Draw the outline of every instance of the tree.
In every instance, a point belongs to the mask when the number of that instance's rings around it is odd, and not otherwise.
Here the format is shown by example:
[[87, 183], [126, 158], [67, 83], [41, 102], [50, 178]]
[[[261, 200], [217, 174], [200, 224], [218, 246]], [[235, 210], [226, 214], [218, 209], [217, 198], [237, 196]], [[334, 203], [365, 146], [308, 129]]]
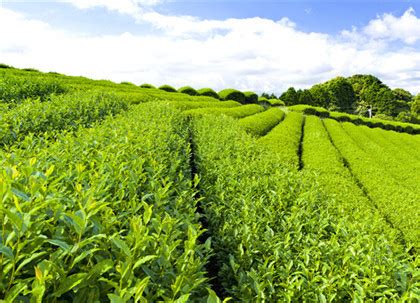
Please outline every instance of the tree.
[[414, 98], [413, 95], [409, 92], [405, 90], [400, 88], [397, 88], [393, 90], [394, 95], [397, 100], [399, 100], [403, 101], [407, 103], [412, 102]]
[[298, 104], [303, 104], [314, 105], [313, 99], [311, 94], [309, 90], [306, 89], [302, 91], [298, 94]]
[[411, 105], [411, 111], [412, 115], [420, 119], [420, 94], [418, 94], [414, 99]]
[[354, 111], [356, 103], [355, 93], [351, 84], [346, 78], [342, 77], [337, 77], [325, 83], [326, 86], [329, 93], [330, 98], [330, 102], [328, 106], [329, 109], [350, 112]]
[[326, 88], [323, 84], [316, 84], [310, 88], [310, 92], [312, 97], [313, 103], [313, 105], [322, 107], [327, 108], [330, 103], [330, 96], [327, 89]]
[[268, 99], [278, 99], [278, 98], [274, 93], [268, 94], [270, 93], [263, 92], [261, 95], [261, 97], [264, 97]]
[[391, 90], [388, 86], [384, 84], [377, 78], [371, 75], [355, 75], [347, 79], [352, 85], [355, 93], [357, 106], [359, 110], [362, 105], [371, 105], [376, 114], [380, 114], [393, 117], [397, 117], [401, 112], [408, 111], [409, 107], [408, 103], [412, 97], [410, 93], [402, 89]]
[[281, 95], [280, 99], [284, 101], [286, 105], [291, 106], [289, 105], [294, 105], [298, 104], [298, 95], [296, 91], [293, 87], [290, 87], [288, 90]]

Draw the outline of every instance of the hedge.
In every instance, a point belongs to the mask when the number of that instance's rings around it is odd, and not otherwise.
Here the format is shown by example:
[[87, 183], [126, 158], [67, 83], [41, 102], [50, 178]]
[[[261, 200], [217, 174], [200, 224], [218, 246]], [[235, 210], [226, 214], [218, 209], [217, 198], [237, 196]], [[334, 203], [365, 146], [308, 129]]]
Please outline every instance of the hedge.
[[198, 92], [193, 88], [189, 86], [185, 86], [180, 88], [179, 87], [178, 92], [186, 94], [193, 96], [194, 96], [198, 95]]
[[244, 91], [245, 99], [245, 103], [250, 104], [259, 102], [258, 101], [258, 95], [256, 93], [249, 91], [245, 92]]
[[210, 88], [202, 88], [197, 91], [200, 96], [205, 96], [212, 97], [218, 99], [220, 99], [220, 97], [217, 93], [217, 92]]
[[408, 123], [393, 121], [372, 118], [368, 118], [356, 115], [349, 114], [338, 112], [330, 112], [325, 109], [321, 107], [316, 107], [308, 105], [296, 105], [288, 107], [291, 111], [301, 112], [307, 115], [314, 115], [318, 116], [322, 118], [330, 118], [340, 122], [350, 122], [357, 125], [365, 125], [371, 128], [378, 127], [387, 130], [392, 130], [398, 132], [403, 132], [411, 134], [420, 134], [420, 125], [417, 125]]
[[235, 89], [225, 89], [219, 92], [220, 99], [222, 100], [230, 100], [237, 101], [243, 104], [247, 101], [246, 100], [245, 94]]
[[138, 87], [143, 88], [157, 88], [151, 84], [145, 83], [143, 84], [142, 84]]
[[177, 90], [173, 87], [169, 85], [163, 85], [158, 88], [161, 90], [163, 90], [167, 92], [177, 92]]
[[271, 106], [285, 106], [285, 105], [284, 101], [277, 99], [270, 99], [266, 102], [270, 103]]
[[295, 105], [288, 108], [292, 111], [294, 111], [301, 112], [308, 115], [314, 115], [318, 116], [322, 118], [328, 118], [329, 116], [329, 111], [321, 107], [316, 107], [308, 105]]
[[0, 64], [0, 69], [6, 69], [13, 68], [11, 66], [1, 63]]

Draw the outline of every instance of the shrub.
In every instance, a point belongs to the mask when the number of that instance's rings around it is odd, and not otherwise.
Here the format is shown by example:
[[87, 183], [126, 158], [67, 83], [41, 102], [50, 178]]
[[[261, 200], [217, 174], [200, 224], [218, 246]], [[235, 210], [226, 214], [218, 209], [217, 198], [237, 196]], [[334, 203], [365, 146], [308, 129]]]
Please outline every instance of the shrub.
[[258, 102], [268, 102], [268, 99], [265, 97], [259, 97], [258, 100]]
[[330, 112], [330, 118], [331, 118], [340, 122], [351, 122], [351, 119], [349, 115], [340, 113], [338, 112]]
[[245, 103], [246, 99], [245, 94], [235, 89], [225, 89], [219, 92], [220, 99], [222, 100], [230, 100], [237, 101], [243, 104]]
[[143, 88], [154, 88], [152, 89], [157, 88], [151, 84], [145, 83], [143, 84], [142, 84], [138, 87]]
[[178, 92], [186, 94], [193, 96], [194, 96], [198, 95], [198, 92], [193, 88], [189, 86], [185, 86], [180, 88], [179, 87]]
[[163, 90], [167, 92], [177, 92], [177, 90], [171, 86], [169, 85], [163, 85], [158, 88], [161, 90]]
[[130, 82], [124, 81], [119, 84], [126, 85], [134, 86], [136, 85]]
[[239, 120], [239, 125], [245, 129], [249, 133], [256, 136], [263, 136], [269, 132], [273, 128], [284, 119], [285, 115], [281, 109], [273, 107], [263, 112], [243, 118]]
[[329, 111], [321, 107], [316, 107], [308, 105], [293, 105], [295, 106], [290, 106], [289, 109], [293, 111], [301, 112], [307, 115], [314, 115], [318, 116], [322, 118], [328, 118], [329, 116]]
[[39, 70], [32, 68], [24, 68], [21, 70], [25, 71], [32, 72], [39, 72]]
[[282, 100], [276, 99], [270, 99], [269, 98], [268, 103], [270, 103], [271, 106], [285, 106], [285, 104]]
[[6, 69], [13, 68], [11, 66], [1, 63], [0, 64], [0, 69]]
[[244, 91], [245, 99], [245, 103], [249, 104], [253, 103], [257, 103], [258, 101], [258, 95], [256, 93], [249, 91], [245, 92]]
[[205, 96], [214, 97], [212, 98], [220, 99], [219, 95], [214, 90], [210, 88], [203, 88], [197, 91], [197, 93], [201, 96]]

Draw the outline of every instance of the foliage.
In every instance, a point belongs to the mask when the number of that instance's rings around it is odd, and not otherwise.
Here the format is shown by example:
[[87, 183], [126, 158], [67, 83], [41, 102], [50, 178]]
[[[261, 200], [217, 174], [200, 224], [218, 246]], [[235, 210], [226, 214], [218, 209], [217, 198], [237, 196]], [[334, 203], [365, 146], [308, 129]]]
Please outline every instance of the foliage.
[[289, 107], [289, 110], [299, 112], [301, 112], [307, 115], [315, 115], [324, 118], [329, 117], [330, 113], [330, 112], [325, 109], [321, 107], [317, 107], [306, 105], [295, 105]]
[[235, 101], [213, 102], [215, 101], [198, 101], [194, 102], [188, 101], [179, 101], [175, 102], [170, 102], [169, 104], [181, 110], [189, 110], [201, 108], [228, 108], [237, 107], [241, 105], [241, 104]]
[[264, 92], [263, 92], [260, 97], [268, 99], [278, 99], [278, 97], [273, 93], [269, 93], [271, 94]]
[[283, 111], [278, 108], [272, 108], [260, 113], [240, 119], [239, 121], [239, 125], [244, 128], [247, 132], [252, 134], [256, 136], [263, 136], [266, 134], [274, 127], [283, 120], [285, 115]]
[[[248, 105], [233, 101], [221, 101], [209, 96], [196, 96], [98, 80], [10, 68], [0, 69], [0, 86], [6, 81], [36, 85], [57, 83], [65, 91], [46, 93], [41, 102], [42, 89], [34, 90], [32, 97], [0, 103], [0, 133], [3, 141], [0, 152], [0, 302], [228, 302], [417, 302], [420, 286], [419, 273], [419, 195], [420, 136], [380, 129], [391, 129], [401, 132], [420, 133], [420, 126], [341, 113], [301, 104], [285, 108], [286, 115], [278, 108], [270, 108], [270, 100]], [[338, 104], [334, 96], [346, 95], [346, 82], [336, 78], [330, 90], [325, 83], [309, 90], [314, 104], [323, 100], [329, 104]], [[408, 101], [408, 93], [398, 89], [391, 92], [397, 100], [395, 108], [406, 108], [399, 115], [418, 113], [416, 100]], [[6, 92], [19, 89], [19, 85], [8, 85]], [[297, 98], [304, 99], [305, 91], [297, 90]], [[369, 104], [364, 101], [358, 103], [359, 108]], [[326, 117], [351, 123], [339, 123]], [[362, 81], [352, 83], [356, 88]]]
[[272, 151], [278, 154], [277, 158], [281, 163], [286, 164], [290, 167], [298, 168], [299, 162], [298, 150], [302, 133], [302, 127], [304, 120], [303, 114], [295, 112], [289, 112], [284, 120], [275, 127], [265, 136], [259, 139], [259, 144]]
[[247, 91], [248, 92], [244, 92], [245, 98], [245, 103], [248, 104], [258, 103], [258, 98], [259, 98], [257, 94], [253, 92]]
[[384, 237], [374, 237], [368, 232], [369, 222], [364, 221], [363, 228], [353, 221], [353, 217], [342, 209], [337, 210], [338, 204], [323, 194], [315, 181], [315, 176], [290, 169], [279, 158], [290, 146], [277, 142], [277, 150], [267, 150], [239, 128], [235, 122], [227, 117], [203, 117], [194, 123], [194, 136], [197, 149], [198, 169], [201, 181], [200, 186], [201, 192], [205, 193], [202, 204], [209, 226], [215, 258], [213, 265], [219, 269], [217, 278], [225, 291], [224, 295], [232, 297], [234, 302], [264, 302], [319, 301], [329, 302], [414, 300], [418, 286], [415, 276], [415, 269], [406, 258], [404, 253], [393, 252]]
[[39, 135], [45, 132], [69, 130], [75, 130], [80, 127], [89, 127], [94, 122], [102, 120], [107, 116], [117, 114], [128, 109], [128, 105], [126, 101], [113, 95], [109, 95], [101, 93], [75, 93], [58, 96], [53, 96], [50, 102], [41, 102], [38, 100], [29, 100], [13, 109], [0, 116], [0, 146], [13, 144], [16, 141], [22, 141], [28, 134]]
[[47, 101], [52, 94], [61, 94], [65, 93], [69, 90], [63, 86], [60, 81], [43, 79], [42, 77], [15, 77], [6, 77], [0, 78], [0, 102], [17, 104], [22, 102], [28, 98], [38, 98], [42, 101]]
[[419, 93], [414, 99], [412, 103], [411, 104], [411, 109], [410, 107], [411, 112], [410, 113], [413, 118], [418, 121], [417, 123], [420, 123], [420, 95]]
[[131, 82], [124, 81], [119, 84], [126, 85], [134, 86], [136, 85]]
[[[331, 141], [328, 133], [322, 121], [318, 117], [312, 116], [307, 116], [305, 123], [305, 134], [303, 144], [304, 148], [302, 157], [305, 170], [316, 172], [318, 182], [325, 192], [334, 197], [337, 211], [342, 210], [350, 216], [354, 218], [354, 222], [358, 222], [360, 224], [359, 228], [362, 229], [376, 237], [386, 236], [387, 245], [396, 245], [399, 241], [398, 236], [400, 236], [398, 230], [394, 229], [386, 220], [386, 219], [364, 191], [360, 184], [352, 172], [346, 160], [336, 148]], [[399, 250], [402, 248], [398, 247], [395, 249]]]
[[[354, 139], [355, 132], [354, 125], [347, 123], [343, 124], [344, 128], [335, 121], [326, 119], [325, 124], [335, 145], [348, 162], [351, 169], [357, 178], [361, 182], [371, 198], [376, 204], [383, 214], [394, 226], [399, 228], [403, 233], [407, 241], [419, 249], [420, 230], [418, 218], [419, 214], [419, 204], [420, 199], [418, 191], [414, 191], [399, 181], [394, 174], [388, 172], [388, 164], [386, 168], [380, 160], [379, 154], [368, 154], [362, 147], [364, 143], [360, 138]], [[404, 207], [401, 207], [401, 201], [404, 201]], [[398, 208], [398, 212], [394, 211]], [[402, 168], [401, 172], [405, 171]]]
[[202, 88], [197, 91], [200, 96], [207, 96], [212, 97], [216, 99], [220, 99], [219, 95], [214, 90], [210, 88]]
[[313, 106], [323, 107], [327, 108], [331, 102], [330, 98], [331, 99], [327, 86], [322, 84], [317, 84], [313, 86], [312, 86], [309, 91], [310, 91], [313, 101]]
[[167, 84], [160, 86], [159, 89], [167, 92], [177, 92], [177, 90], [173, 87], [169, 85], [165, 85]]
[[280, 96], [280, 99], [284, 101], [287, 106], [295, 105], [299, 103], [298, 95], [296, 91], [293, 87], [290, 87], [289, 89]]
[[221, 100], [231, 100], [239, 102], [243, 104], [246, 102], [246, 98], [244, 94], [244, 93], [234, 89], [225, 89], [221, 91], [217, 94], [219, 95]]
[[412, 102], [413, 101], [413, 97], [411, 93], [405, 90], [400, 88], [397, 88], [393, 90], [393, 92], [397, 100], [400, 100], [405, 102], [406, 103]]
[[298, 104], [306, 104], [310, 105], [314, 103], [312, 96], [310, 92], [311, 91], [304, 89], [306, 90], [300, 90], [297, 92], [298, 96]]
[[39, 141], [28, 138], [25, 142], [27, 149], [17, 148], [1, 155], [2, 165], [1, 169], [2, 185], [0, 189], [1, 204], [0, 215], [2, 226], [0, 233], [0, 295], [7, 302], [22, 301], [45, 302], [70, 301], [105, 302], [142, 302], [198, 300], [206, 297], [208, 285], [204, 266], [209, 255], [209, 243], [199, 244], [198, 237], [203, 233], [195, 211], [194, 186], [190, 177], [187, 121], [175, 110], [155, 104], [142, 104], [120, 117], [110, 119], [91, 129], [82, 129], [76, 135], [66, 134], [59, 136], [55, 142]]
[[270, 99], [266, 101], [272, 106], [285, 106], [285, 104], [282, 100], [276, 99]]
[[190, 96], [194, 96], [198, 95], [198, 92], [193, 88], [189, 86], [185, 86], [180, 88], [179, 87], [178, 92], [190, 95]]
[[374, 113], [383, 114], [394, 117], [398, 115], [400, 111], [407, 109], [405, 106], [401, 106], [398, 101], [408, 97], [405, 91], [401, 90], [392, 91], [389, 87], [384, 84], [377, 78], [371, 75], [354, 75], [348, 79], [352, 85], [355, 93], [357, 103], [366, 103], [371, 106], [373, 106]]
[[307, 115], [315, 115], [322, 118], [330, 118], [336, 120], [340, 122], [349, 122], [353, 123], [357, 125], [365, 125], [372, 128], [377, 127], [389, 130], [393, 130], [399, 132], [406, 132], [412, 134], [420, 134], [420, 126], [413, 124], [389, 120], [380, 119], [380, 114], [371, 119], [356, 115], [353, 115], [339, 112], [329, 111], [321, 107], [317, 107], [306, 105], [295, 105], [289, 107], [289, 110], [303, 113]]
[[205, 115], [223, 115], [230, 116], [236, 118], [241, 118], [256, 114], [265, 110], [262, 106], [254, 104], [238, 106], [231, 108], [219, 108], [215, 107], [207, 108], [201, 108], [188, 110], [183, 113], [188, 116], [192, 116], [197, 117]]
[[352, 111], [355, 107], [355, 102], [356, 100], [354, 91], [352, 86], [350, 82], [346, 79], [342, 77], [337, 77], [325, 83], [326, 86], [329, 93], [330, 98], [328, 106], [329, 110], [348, 111]]
[[145, 83], [143, 84], [142, 84], [138, 87], [143, 88], [154, 88], [156, 87], [151, 84]]

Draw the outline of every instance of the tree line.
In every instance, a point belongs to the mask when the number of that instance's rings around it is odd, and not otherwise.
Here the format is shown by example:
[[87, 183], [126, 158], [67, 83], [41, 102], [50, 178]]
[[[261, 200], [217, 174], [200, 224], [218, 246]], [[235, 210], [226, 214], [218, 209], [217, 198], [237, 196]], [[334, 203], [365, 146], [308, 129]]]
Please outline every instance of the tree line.
[[320, 106], [330, 110], [362, 115], [366, 115], [370, 107], [375, 117], [385, 119], [395, 120], [414, 123], [420, 123], [420, 94], [414, 96], [409, 92], [401, 88], [391, 89], [376, 77], [371, 75], [355, 75], [347, 78], [343, 77], [337, 77], [323, 83], [314, 85], [309, 89], [296, 89], [292, 86], [279, 97], [287, 105], [306, 104], [316, 106]]

